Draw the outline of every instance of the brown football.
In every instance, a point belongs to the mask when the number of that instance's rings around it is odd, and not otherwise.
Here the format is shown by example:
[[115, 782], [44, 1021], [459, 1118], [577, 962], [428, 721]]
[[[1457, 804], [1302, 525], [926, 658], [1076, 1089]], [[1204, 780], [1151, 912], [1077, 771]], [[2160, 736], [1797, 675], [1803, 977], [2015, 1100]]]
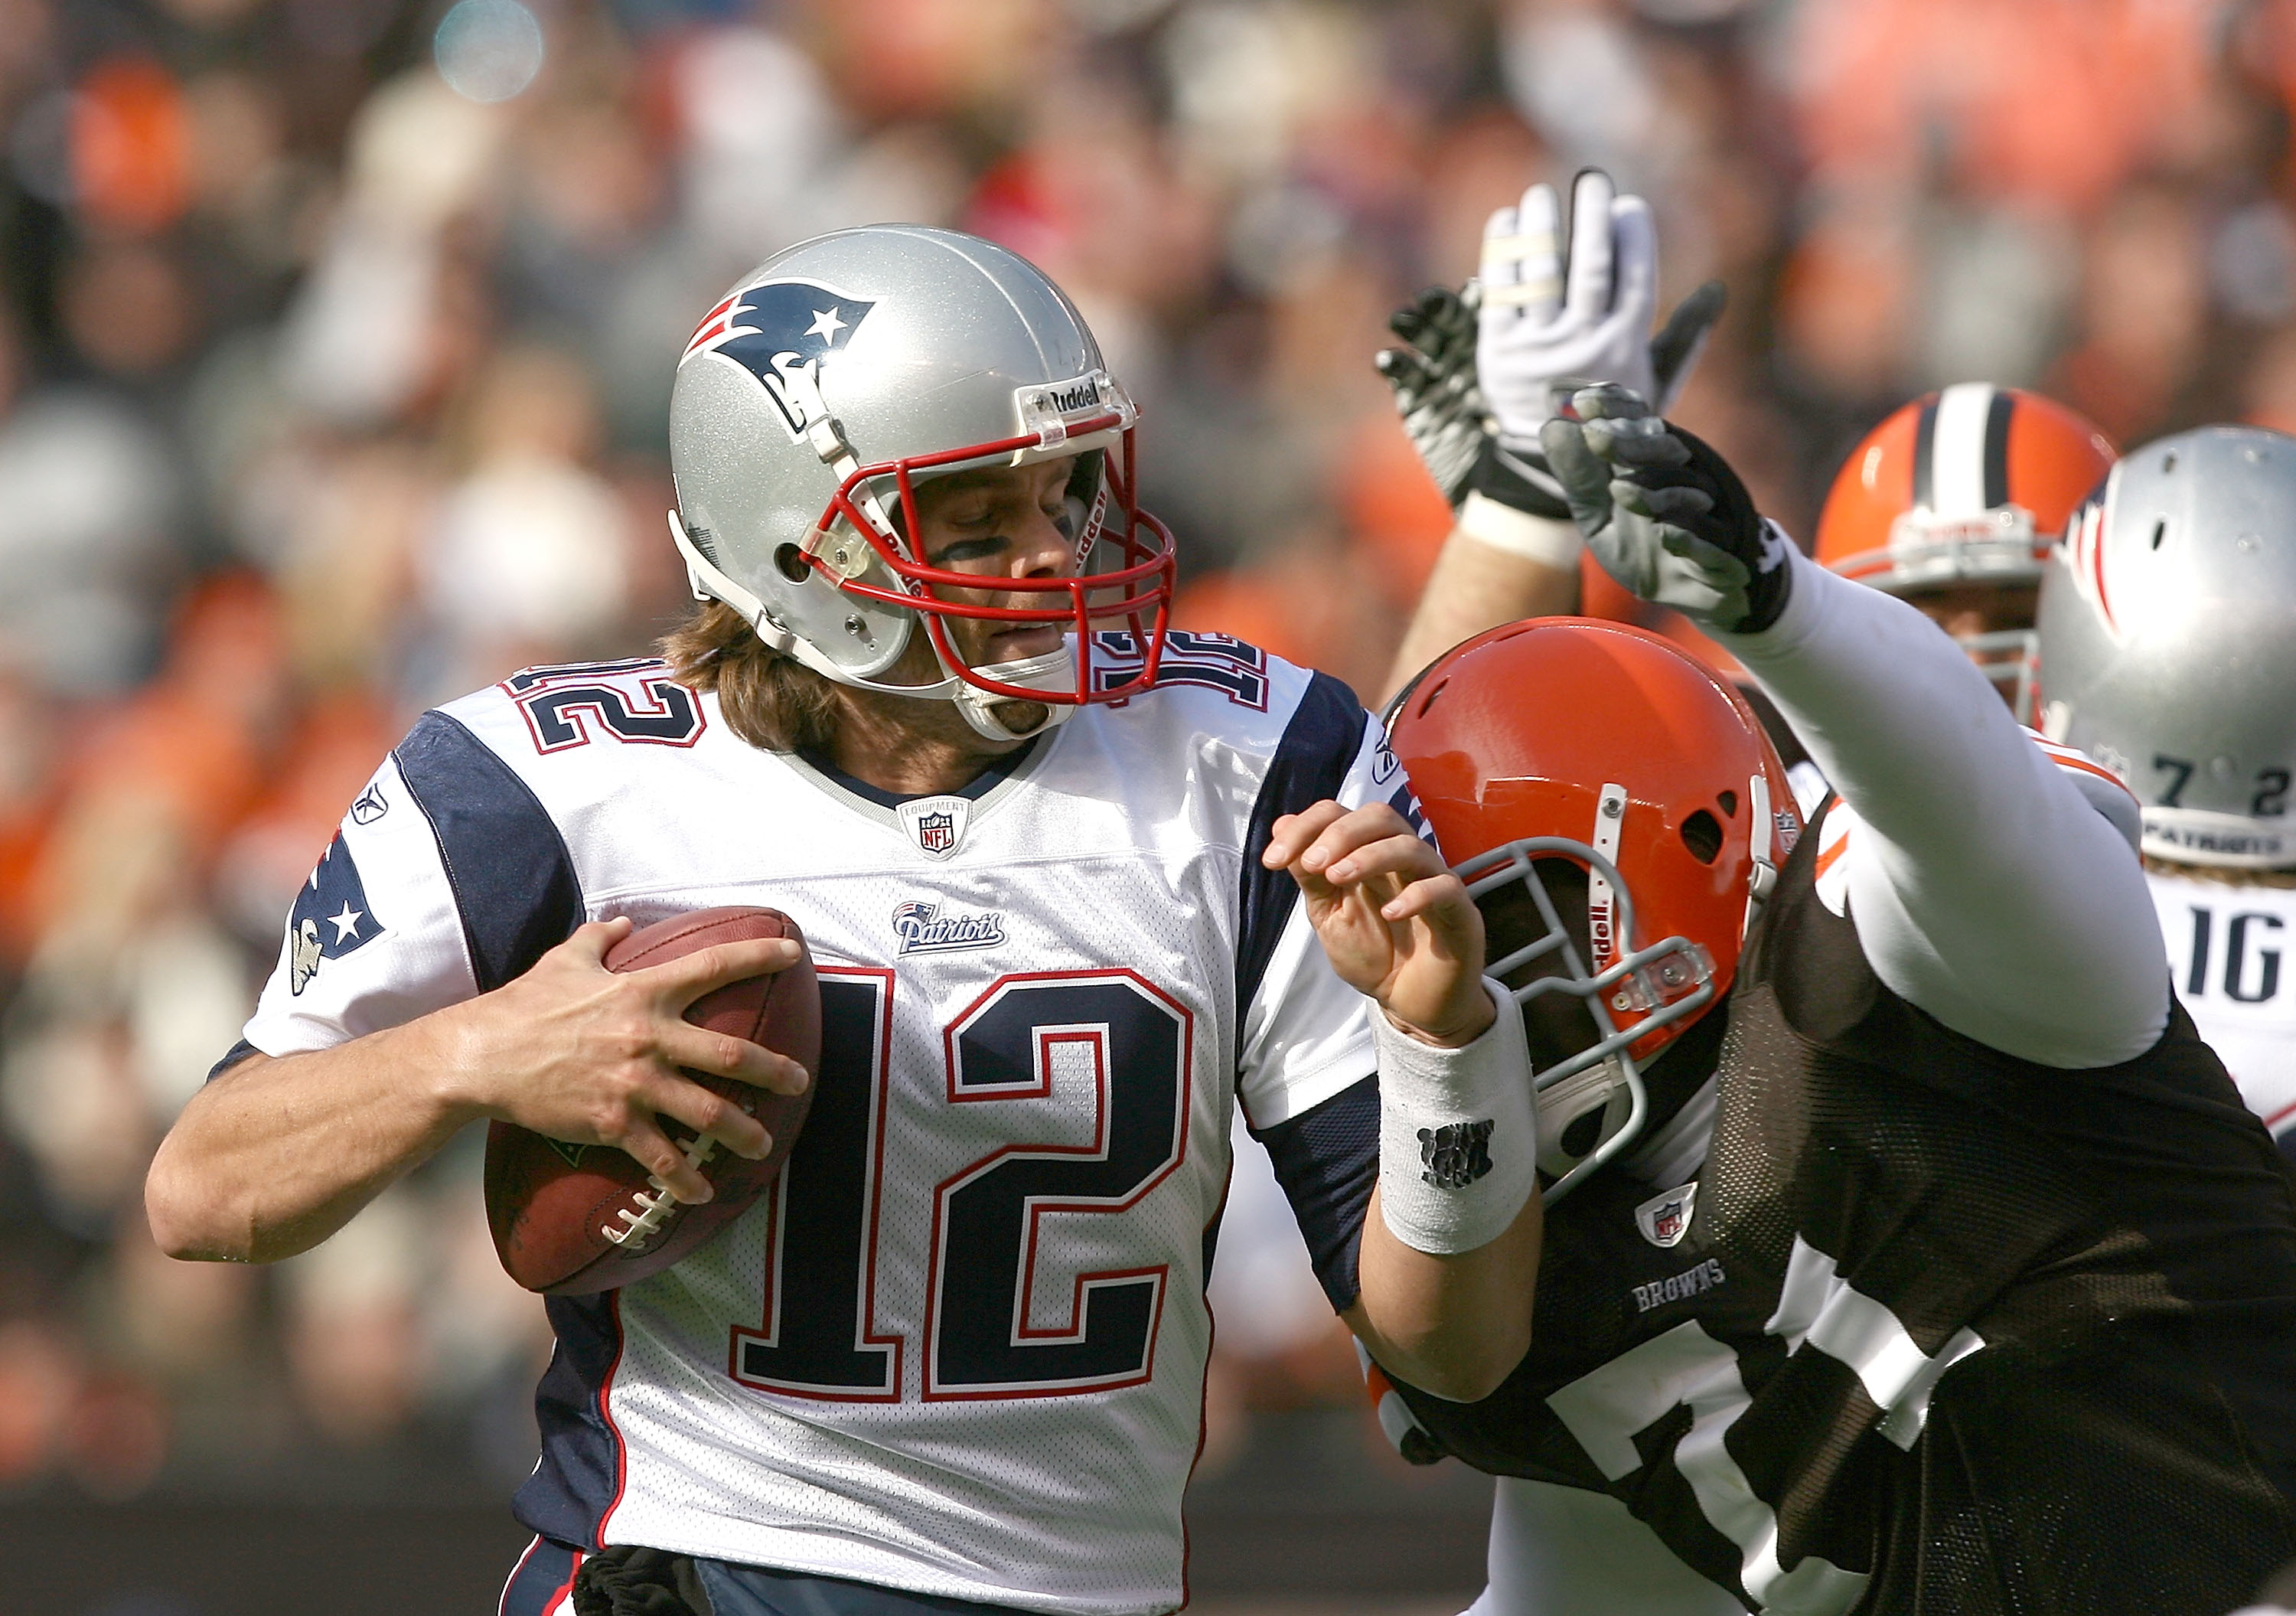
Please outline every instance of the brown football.
[[[763, 1160], [746, 1160], [666, 1116], [658, 1119], [670, 1139], [693, 1155], [715, 1192], [712, 1201], [692, 1207], [671, 1198], [636, 1161], [617, 1147], [562, 1143], [497, 1120], [489, 1126], [485, 1169], [485, 1194], [490, 1229], [504, 1268], [529, 1291], [586, 1295], [632, 1284], [676, 1262], [742, 1214], [771, 1185], [797, 1139], [810, 1104], [812, 1088], [794, 1097], [684, 1068], [684, 1076], [742, 1103], [773, 1136], [770, 1151]], [[780, 972], [738, 981], [699, 998], [686, 1012], [686, 1021], [762, 1045], [816, 1070], [820, 1043], [820, 992], [808, 953]], [[617, 972], [652, 966], [722, 942], [783, 937], [804, 942], [797, 923], [775, 909], [734, 906], [687, 913], [636, 931], [606, 954], [604, 964]]]

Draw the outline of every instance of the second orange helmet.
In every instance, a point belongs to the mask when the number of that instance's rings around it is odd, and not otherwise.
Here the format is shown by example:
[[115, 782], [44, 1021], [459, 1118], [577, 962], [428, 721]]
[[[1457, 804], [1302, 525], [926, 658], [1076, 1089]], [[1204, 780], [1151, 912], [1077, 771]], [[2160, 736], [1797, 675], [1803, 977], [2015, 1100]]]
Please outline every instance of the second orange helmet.
[[1866, 435], [1839, 471], [1820, 515], [1815, 541], [1815, 558], [1839, 574], [1892, 594], [1907, 595], [1962, 583], [2038, 584], [2047, 554], [2074, 507], [2100, 483], [2118, 455], [2109, 438], [2079, 414], [2038, 393], [1971, 382], [1951, 386], [1903, 406]]

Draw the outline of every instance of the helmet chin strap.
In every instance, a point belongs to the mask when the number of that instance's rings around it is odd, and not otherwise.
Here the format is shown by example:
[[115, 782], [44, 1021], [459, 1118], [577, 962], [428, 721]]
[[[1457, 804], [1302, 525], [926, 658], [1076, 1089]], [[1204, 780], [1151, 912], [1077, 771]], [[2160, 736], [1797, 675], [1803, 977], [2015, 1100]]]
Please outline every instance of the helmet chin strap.
[[[1000, 742], [1024, 740], [1056, 726], [1073, 715], [1070, 704], [1043, 703], [1046, 718], [1023, 731], [1004, 724], [992, 710], [1013, 699], [996, 695], [969, 684], [934, 647], [944, 677], [925, 685], [899, 685], [860, 677], [842, 669], [780, 620], [755, 594], [734, 581], [693, 546], [676, 510], [667, 513], [672, 541], [686, 563], [694, 598], [721, 600], [741, 612], [767, 646], [833, 681], [853, 688], [923, 700], [949, 699], [976, 734]], [[1064, 642], [1056, 651], [1039, 656], [992, 664], [972, 671], [1005, 684], [1056, 692], [1074, 690], [1074, 651]], [[918, 627], [913, 614], [903, 629], [904, 639]]]
[[[976, 733], [993, 741], [1022, 741], [1058, 726], [1074, 714], [1075, 707], [1065, 703], [1037, 703], [1045, 716], [1027, 729], [1017, 730], [1004, 724], [994, 710], [1020, 699], [997, 695], [964, 681], [949, 669], [954, 688], [950, 697], [961, 716]], [[1065, 642], [1057, 650], [1038, 656], [991, 664], [972, 671], [1003, 684], [1062, 693], [1074, 691], [1076, 677], [1073, 652]]]

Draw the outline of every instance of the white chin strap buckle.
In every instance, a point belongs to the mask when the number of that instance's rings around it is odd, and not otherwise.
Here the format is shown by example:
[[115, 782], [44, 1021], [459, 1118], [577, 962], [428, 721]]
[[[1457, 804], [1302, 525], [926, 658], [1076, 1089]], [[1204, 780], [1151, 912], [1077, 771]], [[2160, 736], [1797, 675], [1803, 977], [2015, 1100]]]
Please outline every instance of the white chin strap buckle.
[[1775, 828], [1767, 775], [1758, 767], [1749, 781], [1751, 866], [1748, 886], [1748, 899], [1742, 923], [1741, 940], [1745, 937], [1775, 886], [1779, 871], [1771, 857]]
[[[961, 714], [975, 731], [988, 739], [1004, 741], [1026, 739], [1064, 723], [1075, 712], [1074, 701], [1042, 703], [1046, 717], [1026, 730], [1014, 730], [1004, 723], [994, 710], [1007, 703], [1026, 699], [992, 693], [961, 678], [952, 698]], [[1071, 696], [1075, 687], [1075, 661], [1072, 649], [1065, 643], [1055, 651], [1034, 657], [991, 664], [969, 670], [976, 676], [1007, 685]]]
[[[1564, 1177], [1616, 1133], [1625, 1120], [1629, 1095], [1620, 1061], [1615, 1055], [1537, 1091], [1535, 1102], [1538, 1121], [1538, 1167], [1555, 1180]], [[1607, 1112], [1586, 1151], [1574, 1153], [1563, 1148], [1563, 1136], [1575, 1121], [1599, 1109]]]

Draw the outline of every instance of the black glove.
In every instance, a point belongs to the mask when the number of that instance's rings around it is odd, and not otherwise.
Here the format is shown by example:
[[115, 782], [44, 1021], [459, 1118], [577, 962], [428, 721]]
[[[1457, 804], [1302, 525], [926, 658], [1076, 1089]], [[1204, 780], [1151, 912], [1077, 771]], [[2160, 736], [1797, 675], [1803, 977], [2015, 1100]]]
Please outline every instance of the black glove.
[[[1374, 361], [1390, 388], [1406, 433], [1439, 488], [1456, 511], [1472, 491], [1527, 514], [1559, 521], [1570, 519], [1567, 499], [1540, 450], [1504, 447], [1479, 382], [1476, 366], [1480, 288], [1472, 278], [1460, 291], [1436, 285], [1390, 316], [1390, 329], [1408, 346], [1382, 349]], [[1722, 282], [1710, 280], [1680, 304], [1649, 345], [1652, 367], [1665, 397], [1677, 390], [1721, 312], [1726, 298]]]
[[1703, 441], [1656, 416], [1636, 394], [1613, 383], [1580, 390], [1571, 399], [1577, 418], [1547, 422], [1540, 439], [1582, 536], [1603, 570], [1630, 592], [1726, 632], [1754, 633], [1772, 626], [1784, 609], [1791, 587], [1791, 542], [1776, 525], [1761, 519], [1742, 483], [1723, 458]]
[[584, 1559], [576, 1575], [572, 1593], [575, 1616], [713, 1616], [712, 1607], [691, 1558], [660, 1549], [619, 1545]]
[[1568, 520], [1568, 507], [1538, 455], [1512, 456], [1501, 448], [1475, 373], [1478, 285], [1471, 279], [1463, 293], [1435, 286], [1390, 316], [1390, 327], [1408, 347], [1380, 350], [1374, 362], [1391, 389], [1404, 427], [1438, 487], [1455, 510], [1475, 490], [1514, 509], [1557, 520]]

